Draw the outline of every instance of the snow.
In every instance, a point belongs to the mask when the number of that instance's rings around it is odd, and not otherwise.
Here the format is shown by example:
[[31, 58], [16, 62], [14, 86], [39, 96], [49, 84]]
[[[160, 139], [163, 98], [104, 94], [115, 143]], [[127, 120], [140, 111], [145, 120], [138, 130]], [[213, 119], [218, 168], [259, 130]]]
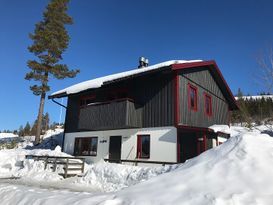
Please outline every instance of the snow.
[[163, 62], [161, 63], [146, 67], [123, 72], [98, 78], [91, 80], [85, 81], [69, 87], [59, 91], [52, 93], [51, 96], [52, 96], [64, 93], [67, 94], [72, 94], [80, 92], [84, 90], [90, 89], [93, 88], [98, 88], [100, 87], [106, 82], [119, 79], [125, 77], [131, 76], [136, 74], [143, 73], [149, 71], [158, 69], [163, 67], [172, 65], [173, 64], [180, 64], [197, 62], [201, 62], [203, 60], [171, 60], [169, 61]]
[[[266, 99], [270, 98], [273, 99], [273, 95], [257, 95], [255, 96], [243, 96], [240, 98], [247, 99], [249, 100], [250, 99], [260, 99], [262, 98]], [[236, 100], [238, 100], [238, 97], [235, 97]]]
[[10, 176], [11, 172], [15, 176], [21, 176], [20, 180], [0, 180], [0, 190], [1, 204], [92, 204], [114, 204], [118, 205], [141, 204], [202, 204], [206, 205], [239, 204], [248, 204], [271, 205], [273, 200], [273, 138], [268, 135], [272, 130], [272, 126], [265, 125], [257, 126], [251, 129], [237, 126], [228, 129], [224, 126], [216, 125], [211, 127], [216, 131], [229, 131], [231, 138], [221, 145], [185, 162], [184, 164], [149, 168], [100, 162], [96, 164], [87, 165], [83, 177], [76, 177], [65, 180], [49, 170], [43, 170], [43, 163], [24, 159], [24, 155], [29, 153], [57, 155], [66, 155], [61, 152], [59, 147], [54, 150], [39, 149], [35, 150], [16, 149], [10, 150], [0, 150], [0, 176]]
[[19, 136], [12, 133], [0, 133], [0, 139], [7, 138], [12, 138], [17, 137]]

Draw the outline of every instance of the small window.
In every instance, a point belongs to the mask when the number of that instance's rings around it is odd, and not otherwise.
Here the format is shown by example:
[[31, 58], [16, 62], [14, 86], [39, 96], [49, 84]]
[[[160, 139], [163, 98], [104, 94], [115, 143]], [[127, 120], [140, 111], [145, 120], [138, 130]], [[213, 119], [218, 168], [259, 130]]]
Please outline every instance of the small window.
[[190, 84], [188, 86], [188, 100], [189, 108], [192, 110], [197, 111], [197, 88], [194, 86]]
[[97, 154], [98, 137], [85, 137], [83, 138], [75, 138], [74, 153], [75, 156], [96, 156]]
[[87, 105], [92, 103], [96, 101], [95, 100], [96, 96], [94, 95], [90, 95], [92, 96], [85, 96], [80, 99], [80, 107], [83, 108], [81, 107], [86, 107]]
[[207, 116], [212, 116], [212, 99], [210, 95], [206, 94], [204, 96], [205, 100], [204, 98], [205, 113]]
[[138, 135], [137, 142], [137, 158], [150, 158], [150, 135]]

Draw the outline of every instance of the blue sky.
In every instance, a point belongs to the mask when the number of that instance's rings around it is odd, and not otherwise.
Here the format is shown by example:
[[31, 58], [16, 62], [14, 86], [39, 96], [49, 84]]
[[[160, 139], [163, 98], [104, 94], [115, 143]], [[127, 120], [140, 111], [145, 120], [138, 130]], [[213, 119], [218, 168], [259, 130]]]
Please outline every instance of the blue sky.
[[[64, 62], [68, 64], [70, 68], [78, 68], [82, 71], [75, 79], [55, 80], [50, 81], [52, 92], [82, 81], [109, 74], [136, 68], [139, 55], [149, 58], [151, 64], [155, 64], [163, 61], [175, 59], [193, 59], [216, 60], [233, 93], [237, 93], [239, 86], [244, 93], [255, 94], [265, 89], [254, 81], [254, 77], [258, 71], [256, 61], [258, 53], [271, 45], [273, 37], [273, 1], [219, 1], [201, 0], [197, 1], [147, 0], [130, 1], [126, 0], [72, 0], [69, 6], [69, 14], [74, 18], [74, 24], [68, 28], [71, 39], [70, 45], [64, 56]], [[32, 123], [37, 115], [39, 97], [34, 96], [29, 89], [31, 82], [24, 80], [24, 76], [28, 69], [26, 65], [26, 61], [35, 57], [26, 49], [31, 43], [28, 37], [29, 32], [33, 32], [35, 23], [41, 20], [43, 11], [49, 0], [0, 0], [0, 66], [1, 70], [0, 81], [0, 130], [7, 129], [16, 129], [28, 121]], [[48, 100], [45, 106], [45, 111], [49, 112], [52, 121], [59, 121], [60, 107]]]

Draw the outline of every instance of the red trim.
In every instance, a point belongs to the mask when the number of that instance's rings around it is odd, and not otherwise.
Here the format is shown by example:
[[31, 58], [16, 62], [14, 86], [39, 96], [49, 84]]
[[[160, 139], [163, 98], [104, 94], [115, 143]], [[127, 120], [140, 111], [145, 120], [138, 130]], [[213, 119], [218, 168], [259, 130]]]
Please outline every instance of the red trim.
[[[212, 115], [212, 97], [208, 94], [204, 92], [204, 112], [206, 116], [211, 117]], [[207, 102], [207, 98], [209, 99], [208, 103], [209, 101], [208, 107], [209, 105], [209, 110], [207, 113], [207, 106], [206, 108], [207, 104], [206, 105]]]
[[215, 69], [216, 72], [220, 78], [226, 88], [230, 98], [231, 98], [233, 104], [232, 106], [232, 110], [235, 109], [239, 109], [239, 108], [235, 99], [230, 89], [221, 72], [219, 68], [214, 60], [210, 60], [212, 61], [203, 61], [191, 63], [187, 63], [175, 64], [172, 65], [172, 70], [178, 71], [176, 70], [178, 70], [191, 68], [207, 66], [211, 70]]
[[[198, 89], [197, 87], [192, 85], [193, 84], [188, 83], [188, 94], [187, 92], [188, 98], [188, 109], [190, 110], [197, 111], [198, 109]], [[191, 92], [195, 93], [194, 94], [194, 107], [192, 107], [191, 102]]]
[[178, 126], [180, 119], [180, 115], [179, 111], [180, 113], [179, 104], [179, 76], [177, 72], [175, 72], [174, 81], [175, 86], [174, 87], [174, 95], [175, 99], [174, 101], [175, 115], [174, 113], [175, 119], [175, 126]]
[[178, 125], [177, 129], [178, 128], [179, 129], [183, 129], [183, 132], [190, 131], [188, 132], [193, 131], [201, 131], [210, 132], [214, 132], [213, 130], [209, 128], [199, 127], [195, 127], [183, 125]]
[[180, 157], [181, 159], [180, 152], [180, 145], [181, 147], [180, 142], [178, 130], [177, 128], [177, 163], [180, 163]]
[[[137, 135], [137, 158], [148, 159], [150, 158], [150, 154], [151, 148], [150, 150], [151, 146], [151, 141], [150, 134], [140, 134], [142, 135]], [[147, 156], [142, 156], [142, 142], [141, 138], [144, 136], [149, 136], [149, 156], [145, 157]]]

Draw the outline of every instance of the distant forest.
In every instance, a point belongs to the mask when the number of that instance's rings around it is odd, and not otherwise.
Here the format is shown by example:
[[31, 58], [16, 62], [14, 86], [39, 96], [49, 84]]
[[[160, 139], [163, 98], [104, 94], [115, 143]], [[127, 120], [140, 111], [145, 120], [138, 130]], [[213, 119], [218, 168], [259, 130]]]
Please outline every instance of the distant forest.
[[247, 123], [247, 126], [251, 126], [252, 123], [260, 124], [265, 123], [273, 122], [273, 101], [272, 97], [273, 96], [268, 93], [260, 93], [259, 96], [260, 97], [244, 96], [241, 90], [239, 88], [237, 96], [237, 102], [240, 109], [240, 110], [232, 112], [231, 123]]

